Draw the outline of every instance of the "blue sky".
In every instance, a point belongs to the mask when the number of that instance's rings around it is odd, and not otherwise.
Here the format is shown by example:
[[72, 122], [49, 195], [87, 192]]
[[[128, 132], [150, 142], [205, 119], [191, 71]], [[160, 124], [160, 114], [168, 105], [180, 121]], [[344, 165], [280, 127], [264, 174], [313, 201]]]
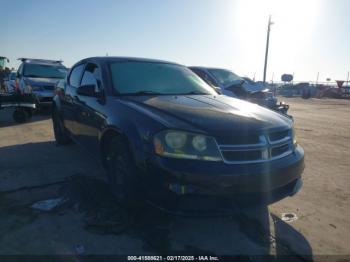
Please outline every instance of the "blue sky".
[[267, 79], [279, 80], [281, 73], [295, 73], [295, 80], [315, 80], [318, 71], [322, 82], [329, 77], [333, 80], [345, 79], [350, 67], [350, 1], [346, 0], [172, 0], [101, 0], [97, 1], [83, 0], [60, 1], [32, 0], [0, 0], [2, 23], [0, 27], [0, 55], [10, 57], [12, 66], [18, 66], [17, 57], [29, 57], [53, 59], [62, 59], [66, 65], [70, 66], [82, 58], [99, 55], [133, 56], [164, 59], [187, 65], [199, 65], [229, 68], [239, 74], [262, 79], [267, 20], [268, 15], [272, 14], [274, 22], [271, 33], [271, 40]]

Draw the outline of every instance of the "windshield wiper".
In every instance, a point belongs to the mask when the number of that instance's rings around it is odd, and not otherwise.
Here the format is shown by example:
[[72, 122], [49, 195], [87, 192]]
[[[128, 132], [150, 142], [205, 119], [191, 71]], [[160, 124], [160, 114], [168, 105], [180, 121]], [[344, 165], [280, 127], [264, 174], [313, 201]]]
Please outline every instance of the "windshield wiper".
[[119, 95], [126, 96], [132, 96], [155, 95], [166, 95], [170, 96], [183, 95], [206, 95], [208, 94], [204, 93], [193, 91], [185, 93], [162, 93], [151, 91], [137, 91], [139, 92], [127, 93], [122, 93]]
[[164, 94], [152, 91], [137, 91], [139, 92], [126, 93], [122, 93], [119, 95], [128, 96], [136, 96], [151, 95], [164, 95]]
[[41, 78], [41, 76], [34, 75], [28, 74], [30, 75], [24, 75], [24, 77], [38, 78]]
[[209, 94], [195, 91], [191, 91], [186, 93], [181, 93], [175, 95], [207, 95]]
[[53, 78], [58, 79], [62, 79], [65, 77], [51, 76], [42, 76], [34, 75], [28, 74], [30, 75], [25, 75], [25, 77], [38, 78]]

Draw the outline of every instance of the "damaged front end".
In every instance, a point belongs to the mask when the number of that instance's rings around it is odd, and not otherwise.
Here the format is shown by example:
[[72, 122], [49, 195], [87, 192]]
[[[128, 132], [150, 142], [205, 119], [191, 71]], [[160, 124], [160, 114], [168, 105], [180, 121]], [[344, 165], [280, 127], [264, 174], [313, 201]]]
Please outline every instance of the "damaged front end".
[[289, 109], [289, 105], [284, 102], [285, 101], [279, 102], [276, 96], [274, 96], [273, 92], [266, 88], [266, 89], [259, 90], [255, 91], [249, 91], [245, 89], [242, 85], [243, 84], [239, 84], [237, 85], [233, 85], [225, 89], [232, 91], [238, 98], [243, 99], [248, 101], [270, 109], [282, 114], [290, 118], [292, 118], [293, 117], [287, 114], [287, 113]]

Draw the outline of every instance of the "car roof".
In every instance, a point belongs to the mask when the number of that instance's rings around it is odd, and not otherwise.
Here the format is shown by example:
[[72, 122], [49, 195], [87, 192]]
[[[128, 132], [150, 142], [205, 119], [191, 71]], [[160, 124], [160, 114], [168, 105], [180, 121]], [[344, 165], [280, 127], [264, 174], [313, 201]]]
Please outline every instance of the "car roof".
[[230, 71], [232, 70], [221, 68], [210, 67], [196, 66], [192, 66], [188, 67], [191, 69], [195, 69], [210, 70], [225, 70]]
[[20, 58], [17, 60], [21, 60], [23, 64], [30, 64], [47, 65], [53, 65], [65, 67], [62, 63], [64, 61], [56, 60], [50, 60], [40, 59], [24, 58]]
[[82, 63], [91, 61], [93, 60], [102, 63], [113, 61], [123, 61], [142, 62], [159, 63], [174, 64], [180, 65], [178, 64], [173, 62], [155, 59], [145, 58], [131, 57], [127, 57], [109, 56], [103, 56], [99, 57], [91, 57], [80, 60], [78, 63]]
[[62, 67], [66, 67], [63, 64], [59, 63], [50, 63], [46, 62], [34, 61], [24, 61], [23, 64], [28, 64], [43, 65], [53, 66]]

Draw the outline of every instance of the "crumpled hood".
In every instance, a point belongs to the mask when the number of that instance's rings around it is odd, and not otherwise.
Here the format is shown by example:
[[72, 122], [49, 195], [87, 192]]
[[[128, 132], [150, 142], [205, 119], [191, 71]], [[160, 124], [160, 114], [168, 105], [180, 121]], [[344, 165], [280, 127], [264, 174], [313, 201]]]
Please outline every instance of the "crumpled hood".
[[262, 91], [267, 88], [262, 84], [255, 83], [253, 84], [246, 82], [245, 81], [242, 85], [242, 86], [246, 91], [251, 93], [255, 92]]
[[[289, 119], [277, 113], [254, 104], [242, 100], [220, 95], [216, 96], [206, 95], [193, 95], [189, 96], [133, 96], [127, 97], [125, 102], [135, 109], [153, 118], [156, 118], [164, 123], [173, 123], [175, 128], [181, 126], [185, 126], [176, 122], [182, 122], [187, 126], [191, 126], [195, 129], [205, 131], [209, 133], [215, 133], [220, 132], [229, 133], [232, 131], [253, 131], [277, 129], [290, 127], [292, 123]], [[167, 126], [170, 128], [173, 126]]]
[[38, 78], [27, 77], [25, 78], [26, 82], [30, 85], [37, 86], [55, 86], [60, 79], [52, 78]]

